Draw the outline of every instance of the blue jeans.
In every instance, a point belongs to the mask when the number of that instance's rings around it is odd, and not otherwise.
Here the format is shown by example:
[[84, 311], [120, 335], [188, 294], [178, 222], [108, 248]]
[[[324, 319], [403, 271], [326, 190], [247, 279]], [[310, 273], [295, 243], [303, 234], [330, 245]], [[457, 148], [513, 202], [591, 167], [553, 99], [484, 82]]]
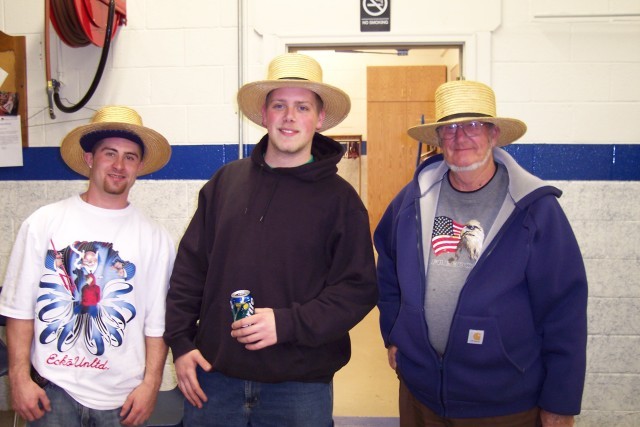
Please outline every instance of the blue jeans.
[[110, 410], [98, 410], [85, 407], [76, 401], [61, 388], [50, 382], [44, 388], [51, 405], [51, 411], [46, 413], [43, 417], [35, 421], [26, 424], [30, 427], [108, 427], [121, 426], [120, 419], [120, 415], [121, 408]]
[[298, 382], [262, 383], [237, 379], [225, 376], [217, 372], [208, 373], [198, 368], [197, 378], [208, 399], [200, 410], [185, 400], [183, 423], [185, 427], [197, 426], [218, 427], [329, 427], [333, 426], [332, 414], [333, 406], [333, 394], [332, 383], [306, 383]]

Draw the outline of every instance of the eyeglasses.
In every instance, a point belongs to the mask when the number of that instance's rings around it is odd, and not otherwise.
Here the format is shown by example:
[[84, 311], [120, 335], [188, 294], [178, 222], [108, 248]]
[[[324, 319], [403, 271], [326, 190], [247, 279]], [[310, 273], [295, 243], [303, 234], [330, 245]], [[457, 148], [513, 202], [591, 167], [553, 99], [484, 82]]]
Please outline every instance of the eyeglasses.
[[482, 128], [486, 125], [492, 125], [492, 123], [487, 123], [476, 121], [469, 121], [471, 122], [455, 123], [441, 126], [435, 129], [440, 139], [449, 141], [454, 139], [456, 135], [458, 129], [462, 129], [462, 130], [466, 136], [471, 138], [479, 136], [482, 132]]

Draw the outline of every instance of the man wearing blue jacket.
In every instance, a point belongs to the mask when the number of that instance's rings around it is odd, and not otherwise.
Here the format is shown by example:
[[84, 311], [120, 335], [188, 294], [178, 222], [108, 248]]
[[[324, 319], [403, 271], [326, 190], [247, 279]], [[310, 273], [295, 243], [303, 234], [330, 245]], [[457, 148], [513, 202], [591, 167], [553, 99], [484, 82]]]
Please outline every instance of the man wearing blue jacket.
[[518, 119], [496, 117], [493, 89], [476, 81], [451, 81], [438, 87], [435, 98], [436, 122], [411, 128], [408, 132], [412, 138], [441, 148], [443, 153], [427, 160], [417, 170], [414, 178], [393, 200], [375, 231], [374, 240], [378, 255], [379, 302], [381, 332], [388, 351], [390, 366], [397, 371], [400, 381], [400, 426], [571, 426], [580, 410], [585, 375], [587, 282], [581, 253], [570, 225], [557, 200], [562, 192], [525, 171], [501, 147], [511, 143], [526, 133], [526, 125]]

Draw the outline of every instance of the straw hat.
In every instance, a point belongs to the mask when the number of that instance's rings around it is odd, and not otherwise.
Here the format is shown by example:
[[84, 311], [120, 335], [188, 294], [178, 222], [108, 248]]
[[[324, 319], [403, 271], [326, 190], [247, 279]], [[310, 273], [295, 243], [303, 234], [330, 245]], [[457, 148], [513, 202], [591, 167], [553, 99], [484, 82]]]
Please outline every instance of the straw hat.
[[269, 91], [284, 87], [300, 87], [308, 89], [318, 94], [323, 101], [326, 115], [322, 127], [318, 130], [321, 132], [335, 126], [344, 120], [350, 111], [351, 104], [349, 96], [340, 89], [322, 82], [322, 70], [320, 64], [314, 59], [306, 55], [295, 53], [285, 53], [274, 58], [269, 65], [267, 79], [260, 81], [248, 83], [241, 87], [237, 95], [238, 105], [243, 114], [253, 122], [262, 126], [262, 109]]
[[495, 94], [491, 88], [480, 82], [460, 80], [448, 82], [439, 86], [435, 93], [435, 122], [410, 128], [408, 132], [409, 136], [419, 141], [432, 145], [441, 145], [435, 129], [439, 127], [448, 124], [472, 120], [497, 124], [500, 129], [500, 134], [496, 146], [505, 146], [520, 138], [527, 130], [526, 124], [518, 119], [496, 117], [496, 109]]
[[154, 172], [162, 168], [169, 161], [171, 154], [171, 147], [165, 137], [153, 130], [143, 126], [141, 117], [136, 111], [128, 107], [120, 106], [107, 106], [97, 111], [93, 117], [90, 124], [80, 126], [73, 130], [63, 139], [60, 150], [63, 160], [71, 169], [88, 178], [90, 170], [83, 157], [84, 152], [91, 152], [95, 144], [102, 139], [110, 137], [119, 137], [128, 139], [140, 145], [142, 149], [143, 163], [138, 176]]

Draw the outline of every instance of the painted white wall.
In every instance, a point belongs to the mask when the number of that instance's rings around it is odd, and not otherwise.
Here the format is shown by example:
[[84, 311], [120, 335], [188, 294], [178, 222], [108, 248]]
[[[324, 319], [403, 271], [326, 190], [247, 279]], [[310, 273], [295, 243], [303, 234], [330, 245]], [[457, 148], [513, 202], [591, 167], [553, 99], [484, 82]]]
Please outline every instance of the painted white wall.
[[[89, 107], [96, 108], [106, 104], [126, 104], [139, 109], [147, 125], [166, 135], [172, 144], [232, 144], [238, 141], [238, 119], [234, 97], [238, 86], [238, 51], [243, 52], [244, 81], [263, 79], [268, 60], [295, 44], [465, 43], [464, 75], [491, 84], [497, 93], [499, 114], [526, 120], [529, 130], [522, 143], [640, 144], [640, 127], [634, 126], [640, 116], [640, 2], [629, 0], [543, 0], [476, 1], [394, 0], [390, 33], [359, 33], [359, 3], [330, 0], [322, 2], [292, 2], [288, 0], [245, 0], [246, 25], [243, 46], [238, 47], [237, 3], [223, 0], [129, 0], [127, 25], [119, 30], [104, 78]], [[640, 426], [640, 363], [636, 353], [640, 343], [640, 280], [637, 275], [640, 210], [640, 184], [636, 182], [555, 182], [566, 193], [561, 200], [575, 229], [585, 257], [590, 281], [588, 378], [579, 426]], [[32, 146], [58, 146], [64, 134], [93, 115], [89, 108], [74, 114], [57, 113], [56, 121], [48, 118], [45, 86], [42, 0], [0, 0], [0, 29], [9, 34], [27, 36], [29, 121], [29, 138]], [[38, 206], [82, 190], [83, 183], [59, 181], [35, 182], [0, 182], [0, 273], [4, 273], [10, 248], [19, 223]], [[134, 187], [133, 200], [164, 224], [178, 240], [195, 208], [196, 193], [202, 181], [141, 181]], [[53, 76], [64, 83], [63, 95], [76, 102], [89, 85], [98, 62], [99, 50], [93, 46], [73, 49], [61, 44], [52, 32]], [[366, 133], [366, 109], [357, 106], [349, 119], [332, 133]], [[341, 77], [339, 83], [346, 91], [359, 87], [351, 96], [362, 101], [361, 75], [351, 82]], [[260, 127], [244, 123], [244, 142], [253, 143], [264, 132]], [[553, 15], [588, 15], [592, 17], [549, 17]], [[326, 63], [330, 71], [340, 64]], [[339, 79], [328, 71], [327, 78]], [[169, 193], [172, 203], [164, 203]]]
[[[348, 6], [342, 1], [304, 2], [244, 0], [243, 57], [244, 82], [264, 78], [266, 64], [275, 55], [296, 44], [465, 43], [464, 76], [491, 84], [497, 93], [499, 114], [519, 117], [528, 123], [530, 129], [521, 142], [588, 143], [638, 143], [640, 130], [629, 126], [610, 126], [616, 122], [628, 123], [640, 115], [640, 48], [640, 22], [638, 17], [615, 18], [623, 14], [640, 14], [638, 1], [538, 2], [523, 0], [477, 2], [472, 0], [393, 2], [391, 33], [360, 33], [358, 2]], [[179, 6], [168, 0], [129, 1], [127, 25], [118, 30], [103, 79], [89, 107], [94, 108], [111, 103], [135, 106], [142, 113], [146, 124], [159, 130], [175, 145], [236, 143], [239, 135], [235, 96], [238, 84], [238, 23], [236, 2], [217, 0], [191, 0]], [[72, 114], [58, 112], [56, 121], [48, 118], [43, 46], [44, 8], [41, 0], [1, 0], [0, 26], [5, 33], [27, 36], [28, 64], [29, 134], [31, 146], [57, 146], [62, 136], [93, 113], [88, 109]], [[73, 49], [61, 43], [52, 30], [52, 76], [63, 83], [62, 95], [75, 103], [91, 84], [101, 51], [94, 46]], [[352, 114], [342, 127], [334, 129], [336, 133], [364, 133], [366, 129], [366, 110], [356, 104]], [[362, 99], [360, 73], [354, 73], [352, 82], [343, 77], [337, 82], [357, 100]], [[567, 10], [583, 14], [610, 14], [614, 18], [539, 18]], [[247, 123], [246, 143], [254, 142], [263, 129]], [[341, 66], [328, 59], [325, 66], [328, 70]]]

